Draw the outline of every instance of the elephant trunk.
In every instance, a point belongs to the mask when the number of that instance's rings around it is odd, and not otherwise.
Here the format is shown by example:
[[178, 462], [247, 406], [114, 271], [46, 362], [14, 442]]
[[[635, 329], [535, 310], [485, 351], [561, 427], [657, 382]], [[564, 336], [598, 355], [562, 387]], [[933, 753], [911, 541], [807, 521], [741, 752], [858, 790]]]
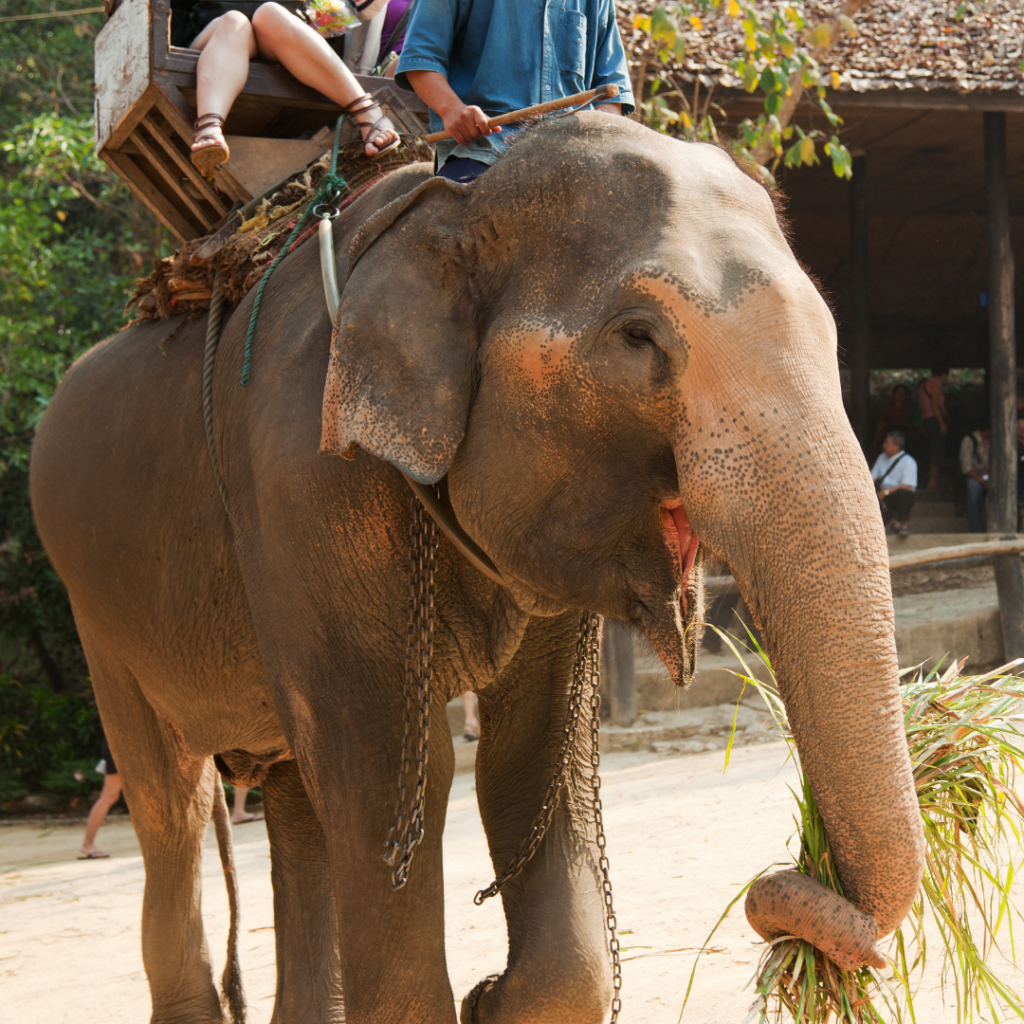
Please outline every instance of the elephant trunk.
[[785, 934], [806, 938], [843, 968], [885, 963], [875, 943], [898, 926], [915, 900], [923, 870], [924, 844], [922, 821], [909, 759], [898, 676], [887, 547], [873, 488], [861, 452], [845, 421], [817, 425], [816, 442], [795, 455], [789, 444], [763, 449], [755, 467], [732, 475], [739, 488], [687, 500], [690, 519], [702, 541], [729, 563], [765, 640], [804, 768], [826, 829], [844, 900], [812, 879], [790, 871], [767, 876], [752, 887], [747, 902], [748, 920], [766, 940]]

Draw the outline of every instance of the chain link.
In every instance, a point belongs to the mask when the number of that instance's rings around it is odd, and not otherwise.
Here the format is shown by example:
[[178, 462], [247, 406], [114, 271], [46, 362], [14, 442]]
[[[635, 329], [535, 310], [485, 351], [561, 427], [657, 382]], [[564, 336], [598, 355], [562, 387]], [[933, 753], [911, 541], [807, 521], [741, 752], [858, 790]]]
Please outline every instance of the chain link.
[[[414, 497], [411, 504], [410, 541], [411, 564], [410, 604], [405, 664], [403, 730], [402, 748], [395, 813], [396, 820], [385, 842], [385, 862], [392, 866], [392, 889], [397, 891], [406, 884], [415, 849], [424, 837], [424, 816], [429, 748], [429, 715], [431, 694], [433, 639], [435, 620], [435, 581], [437, 530], [433, 520], [426, 513], [420, 501]], [[416, 775], [411, 799], [407, 800], [410, 752], [412, 746], [414, 690], [416, 694]]]
[[622, 974], [616, 916], [614, 910], [600, 792], [600, 763], [599, 740], [600, 718], [600, 616], [585, 614], [580, 622], [562, 744], [557, 764], [540, 810], [534, 820], [529, 834], [501, 876], [475, 895], [474, 904], [479, 905], [499, 892], [511, 880], [520, 874], [535, 854], [551, 823], [575, 756], [582, 710], [587, 700], [591, 716], [591, 772], [592, 801], [599, 858], [598, 864], [602, 879], [601, 886], [605, 923], [608, 933], [613, 979], [613, 995], [610, 1024], [616, 1024], [621, 1010]]
[[591, 761], [592, 775], [591, 779], [596, 838], [599, 854], [599, 866], [602, 877], [602, 892], [613, 979], [613, 994], [610, 1022], [616, 1024], [621, 1010], [621, 996], [622, 980], [620, 950], [610, 877], [610, 868], [606, 850], [606, 836], [604, 830], [601, 795], [599, 734], [600, 726], [600, 656], [599, 633], [602, 623], [598, 616], [590, 616], [586, 624], [588, 638], [586, 654], [589, 664], [587, 673], [591, 689], [590, 700], [592, 736]]

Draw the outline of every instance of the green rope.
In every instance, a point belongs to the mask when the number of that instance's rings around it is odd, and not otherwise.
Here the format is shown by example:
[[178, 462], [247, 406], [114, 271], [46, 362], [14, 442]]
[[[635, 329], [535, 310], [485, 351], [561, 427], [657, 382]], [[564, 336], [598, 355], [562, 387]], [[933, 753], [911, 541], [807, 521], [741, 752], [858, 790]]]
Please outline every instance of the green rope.
[[252, 347], [263, 294], [270, 279], [278, 265], [288, 253], [313, 211], [324, 197], [345, 190], [346, 184], [345, 178], [337, 173], [337, 166], [342, 125], [347, 115], [342, 114], [338, 119], [336, 127], [330, 167], [324, 176], [317, 191], [300, 217], [289, 237], [261, 278], [256, 290], [253, 308], [245, 341], [241, 387], [248, 387], [251, 365]]

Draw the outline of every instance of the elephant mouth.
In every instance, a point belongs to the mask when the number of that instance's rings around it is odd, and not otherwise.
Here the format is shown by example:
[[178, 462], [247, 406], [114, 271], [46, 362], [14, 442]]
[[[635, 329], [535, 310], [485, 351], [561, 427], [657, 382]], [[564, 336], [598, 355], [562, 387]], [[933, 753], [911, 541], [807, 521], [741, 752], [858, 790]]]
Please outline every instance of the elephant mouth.
[[689, 521], [682, 499], [665, 501], [660, 507], [659, 516], [664, 541], [672, 554], [678, 569], [680, 592], [680, 609], [682, 620], [686, 622], [688, 607], [688, 593], [691, 575], [699, 547], [699, 540]]
[[699, 546], [699, 540], [689, 521], [688, 516], [681, 500], [675, 499], [664, 502], [659, 509], [659, 519], [663, 541], [669, 553], [678, 589], [678, 598], [673, 594], [672, 600], [650, 617], [644, 630], [677, 686], [687, 686], [694, 670], [700, 628], [698, 624], [702, 614], [698, 572], [695, 568]]

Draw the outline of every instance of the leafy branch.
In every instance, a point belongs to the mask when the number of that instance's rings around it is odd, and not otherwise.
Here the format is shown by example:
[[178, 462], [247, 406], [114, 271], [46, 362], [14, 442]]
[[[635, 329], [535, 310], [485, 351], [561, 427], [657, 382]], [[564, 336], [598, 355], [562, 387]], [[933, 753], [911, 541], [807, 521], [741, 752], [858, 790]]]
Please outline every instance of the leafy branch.
[[[750, 0], [679, 0], [655, 7], [650, 15], [636, 14], [632, 26], [646, 34], [651, 52], [642, 58], [636, 93], [648, 123], [657, 130], [692, 140], [716, 140], [719, 134], [714, 122], [713, 90], [707, 91], [703, 108], [698, 107], [699, 77], [691, 99], [670, 64], [681, 62], [686, 53], [685, 26], [699, 33], [705, 31], [704, 18], [710, 16], [732, 22], [742, 39], [742, 53], [729, 64], [749, 94], [759, 92], [763, 98], [763, 111], [756, 119], [746, 118], [739, 126], [740, 153], [758, 165], [777, 169], [779, 162], [788, 167], [817, 164], [819, 143], [838, 177], [851, 177], [853, 160], [836, 133], [843, 122], [826, 101], [827, 85], [838, 86], [838, 74], [825, 74], [821, 63], [844, 32], [856, 36], [855, 14], [871, 0], [845, 0], [831, 21], [811, 24], [805, 13], [805, 0], [767, 8]], [[812, 96], [830, 125], [830, 132], [789, 124], [803, 96]], [[644, 81], [651, 56], [659, 67], [647, 99], [642, 98]]]

